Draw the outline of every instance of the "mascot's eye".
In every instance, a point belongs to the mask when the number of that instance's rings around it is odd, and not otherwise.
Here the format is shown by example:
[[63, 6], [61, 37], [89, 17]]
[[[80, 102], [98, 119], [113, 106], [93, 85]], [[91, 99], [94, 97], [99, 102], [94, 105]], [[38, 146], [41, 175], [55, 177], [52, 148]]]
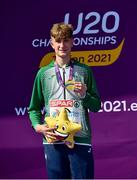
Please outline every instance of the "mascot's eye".
[[67, 129], [66, 128], [65, 126], [62, 126], [62, 129], [63, 131]]
[[57, 123], [55, 127], [58, 128], [59, 126], [58, 127]]

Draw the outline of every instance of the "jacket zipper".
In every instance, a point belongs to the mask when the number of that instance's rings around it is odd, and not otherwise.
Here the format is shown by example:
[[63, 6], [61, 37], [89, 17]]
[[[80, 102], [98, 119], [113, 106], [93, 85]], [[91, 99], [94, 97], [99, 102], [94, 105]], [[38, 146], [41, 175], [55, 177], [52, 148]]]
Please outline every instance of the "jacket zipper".
[[[64, 87], [65, 87], [65, 68], [63, 68], [63, 79]], [[66, 98], [66, 92], [65, 88], [64, 89], [64, 93], [63, 91], [64, 97], [64, 101]]]

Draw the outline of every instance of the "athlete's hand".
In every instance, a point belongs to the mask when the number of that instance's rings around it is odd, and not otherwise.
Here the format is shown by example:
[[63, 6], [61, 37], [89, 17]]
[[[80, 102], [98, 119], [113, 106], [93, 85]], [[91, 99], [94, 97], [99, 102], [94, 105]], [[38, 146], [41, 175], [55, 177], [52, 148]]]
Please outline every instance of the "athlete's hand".
[[49, 128], [47, 125], [43, 124], [42, 125], [38, 124], [38, 126], [37, 124], [35, 128], [36, 132], [41, 133], [46, 137], [44, 138], [49, 138], [55, 141], [57, 140], [57, 136], [54, 132], [54, 131], [56, 128], [57, 127], [53, 128]]
[[86, 84], [84, 84], [81, 82], [75, 82], [74, 85], [74, 92], [81, 96], [82, 97], [84, 97], [86, 94], [87, 88]]

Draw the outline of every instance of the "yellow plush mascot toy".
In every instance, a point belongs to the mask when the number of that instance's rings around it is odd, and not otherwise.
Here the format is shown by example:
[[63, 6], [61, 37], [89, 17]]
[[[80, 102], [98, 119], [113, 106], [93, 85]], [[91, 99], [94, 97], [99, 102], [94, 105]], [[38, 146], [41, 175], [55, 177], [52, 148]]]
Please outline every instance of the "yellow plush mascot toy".
[[[69, 148], [73, 148], [74, 146], [74, 137], [75, 133], [81, 130], [81, 125], [77, 123], [72, 122], [69, 120], [67, 112], [65, 108], [62, 108], [58, 116], [54, 117], [46, 117], [45, 119], [46, 123], [50, 129], [51, 128], [56, 127], [56, 130], [55, 128], [54, 132], [57, 136], [57, 139], [64, 141], [64, 142]], [[46, 138], [49, 143], [55, 142], [56, 141], [50, 138]]]

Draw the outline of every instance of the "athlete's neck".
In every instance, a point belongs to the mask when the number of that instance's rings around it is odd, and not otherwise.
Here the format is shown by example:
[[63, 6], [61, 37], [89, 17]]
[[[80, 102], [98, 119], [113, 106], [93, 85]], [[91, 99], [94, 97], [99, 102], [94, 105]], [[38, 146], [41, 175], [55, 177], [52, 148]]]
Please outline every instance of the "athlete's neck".
[[65, 59], [58, 57], [57, 56], [55, 62], [61, 67], [65, 67], [66, 65], [70, 63], [70, 57], [68, 58], [63, 58]]

